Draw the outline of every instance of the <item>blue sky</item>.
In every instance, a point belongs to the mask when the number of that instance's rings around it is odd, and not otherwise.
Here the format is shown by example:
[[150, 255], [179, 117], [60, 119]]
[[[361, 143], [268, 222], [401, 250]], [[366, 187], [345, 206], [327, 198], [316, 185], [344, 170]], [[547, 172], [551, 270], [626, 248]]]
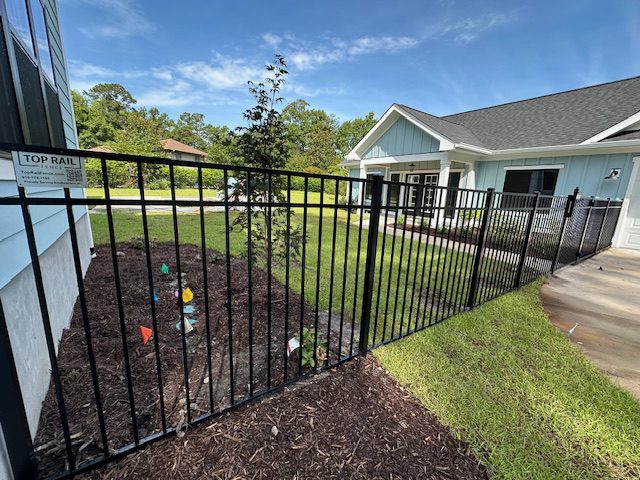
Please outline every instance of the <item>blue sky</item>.
[[640, 75], [640, 2], [636, 0], [470, 1], [457, 0], [407, 1], [271, 1], [59, 0], [59, 10], [72, 87], [81, 91], [99, 82], [120, 82], [132, 92], [142, 106], [156, 106], [176, 118], [181, 111], [202, 112], [210, 123], [235, 127], [242, 122], [242, 111], [252, 104], [245, 82], [263, 78], [265, 65], [277, 51], [288, 60], [290, 74], [284, 95], [287, 101], [302, 98], [344, 120], [372, 111], [379, 116], [395, 101], [439, 115]]

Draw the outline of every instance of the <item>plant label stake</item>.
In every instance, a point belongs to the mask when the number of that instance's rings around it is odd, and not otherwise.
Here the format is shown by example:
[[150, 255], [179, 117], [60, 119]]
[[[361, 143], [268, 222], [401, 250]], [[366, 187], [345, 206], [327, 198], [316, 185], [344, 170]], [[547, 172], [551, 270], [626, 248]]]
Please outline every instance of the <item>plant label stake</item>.
[[[198, 322], [196, 320], [192, 319], [184, 318], [184, 329], [185, 333], [189, 333], [194, 329], [194, 325]], [[176, 328], [179, 332], [181, 328], [180, 324], [179, 320], [176, 324]]]
[[155, 289], [154, 288], [153, 294], [153, 298], [154, 302], [156, 302], [157, 303], [159, 299], [157, 293]]
[[296, 337], [293, 337], [288, 341], [287, 346], [287, 352], [288, 356], [290, 356], [292, 352], [296, 349], [300, 347], [300, 343]]
[[192, 292], [190, 288], [186, 288], [182, 293], [182, 297], [183, 303], [189, 303], [194, 297]]
[[152, 329], [149, 328], [144, 326], [140, 326], [140, 331], [142, 339], [143, 344], [146, 345], [150, 338], [152, 337], [153, 333]]
[[164, 262], [161, 267], [161, 271], [162, 275], [166, 275], [165, 276], [169, 274], [169, 268]]
[[185, 305], [183, 308], [183, 313], [186, 314], [193, 314], [195, 310], [194, 306], [192, 305]]

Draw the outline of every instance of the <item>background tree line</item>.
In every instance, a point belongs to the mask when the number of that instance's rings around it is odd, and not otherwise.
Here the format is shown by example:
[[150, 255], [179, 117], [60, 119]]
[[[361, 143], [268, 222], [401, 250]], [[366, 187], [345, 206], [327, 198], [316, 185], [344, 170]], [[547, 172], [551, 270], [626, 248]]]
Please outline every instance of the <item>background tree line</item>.
[[[137, 101], [125, 87], [116, 83], [101, 83], [84, 92], [72, 91], [80, 148], [104, 146], [118, 153], [164, 156], [160, 140], [171, 138], [206, 152], [206, 162], [240, 165], [252, 163], [243, 147], [241, 130], [233, 130], [225, 126], [216, 126], [206, 122], [203, 114], [183, 112], [176, 121], [166, 113], [156, 108], [136, 107]], [[338, 164], [376, 122], [373, 112], [361, 118], [340, 122], [335, 117], [321, 109], [313, 109], [305, 100], [299, 99], [285, 105], [279, 113], [283, 127], [284, 147], [282, 154], [285, 169], [318, 173], [345, 174]], [[123, 164], [118, 167], [115, 163], [109, 167], [111, 186], [122, 186], [135, 184], [135, 175]], [[149, 180], [150, 188], [168, 188], [166, 168], [148, 166], [144, 176]], [[195, 171], [176, 169], [176, 187], [193, 186]], [[101, 176], [99, 165], [88, 165], [89, 182], [99, 184]], [[213, 188], [217, 179], [203, 178], [204, 185]]]

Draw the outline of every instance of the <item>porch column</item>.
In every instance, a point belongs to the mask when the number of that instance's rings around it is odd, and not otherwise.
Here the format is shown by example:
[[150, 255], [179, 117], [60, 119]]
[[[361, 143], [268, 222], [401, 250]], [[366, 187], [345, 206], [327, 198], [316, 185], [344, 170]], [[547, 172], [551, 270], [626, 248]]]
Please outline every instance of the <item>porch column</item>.
[[438, 181], [438, 186], [443, 187], [438, 194], [440, 197], [435, 199], [439, 208], [435, 216], [436, 223], [437, 227], [443, 224], [445, 219], [444, 210], [447, 200], [446, 187], [448, 186], [451, 162], [448, 158], [440, 160], [440, 167]]
[[476, 187], [475, 164], [475, 162], [466, 164], [465, 184], [465, 188], [470, 189], [475, 189]]

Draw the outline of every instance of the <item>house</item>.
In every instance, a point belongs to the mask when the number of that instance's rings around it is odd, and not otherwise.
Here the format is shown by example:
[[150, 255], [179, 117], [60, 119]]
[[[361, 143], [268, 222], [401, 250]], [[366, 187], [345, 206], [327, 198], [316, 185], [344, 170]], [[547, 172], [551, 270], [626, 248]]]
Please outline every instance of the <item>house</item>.
[[[0, 130], [0, 142], [74, 148], [78, 146], [66, 65], [55, 0], [8, 1], [0, 0]], [[49, 387], [50, 365], [31, 261], [20, 206], [2, 206], [0, 210], [0, 300], [12, 345], [15, 362], [31, 434], [35, 435], [40, 414], [41, 404]], [[78, 292], [72, 254], [69, 248], [69, 226], [65, 206], [42, 206], [32, 208], [32, 217], [53, 335], [56, 344], [70, 320]], [[85, 272], [91, 259], [92, 236], [86, 208], [78, 206], [74, 210], [82, 267]], [[11, 158], [7, 152], [0, 152], [0, 196], [18, 196], [18, 190]], [[7, 465], [4, 439], [12, 437], [7, 416], [15, 413], [6, 408], [11, 392], [5, 392], [0, 415], [1, 429], [4, 435], [0, 435], [0, 478], [12, 478]], [[27, 196], [60, 196], [64, 193], [59, 189], [27, 187]], [[72, 196], [83, 196], [83, 189], [72, 189]], [[0, 378], [0, 384], [9, 385], [6, 379]], [[6, 366], [6, 360], [3, 355], [0, 360]]]
[[[348, 169], [350, 177], [361, 178], [383, 175], [386, 180], [416, 184], [485, 189], [492, 187], [500, 191], [568, 195], [578, 186], [583, 197], [625, 199], [614, 242], [615, 246], [640, 249], [640, 77], [626, 79], [445, 116], [436, 116], [401, 104], [393, 104], [376, 124], [346, 156], [341, 165]], [[395, 187], [385, 192], [389, 204], [410, 207], [429, 205], [429, 194], [418, 194], [430, 190], [413, 188], [405, 195], [403, 189]], [[370, 191], [355, 192], [366, 204], [370, 199]], [[447, 196], [441, 202], [456, 202], [456, 198]]]
[[201, 162], [205, 160], [207, 153], [173, 139], [160, 140], [163, 149], [169, 158], [176, 160], [191, 161]]

